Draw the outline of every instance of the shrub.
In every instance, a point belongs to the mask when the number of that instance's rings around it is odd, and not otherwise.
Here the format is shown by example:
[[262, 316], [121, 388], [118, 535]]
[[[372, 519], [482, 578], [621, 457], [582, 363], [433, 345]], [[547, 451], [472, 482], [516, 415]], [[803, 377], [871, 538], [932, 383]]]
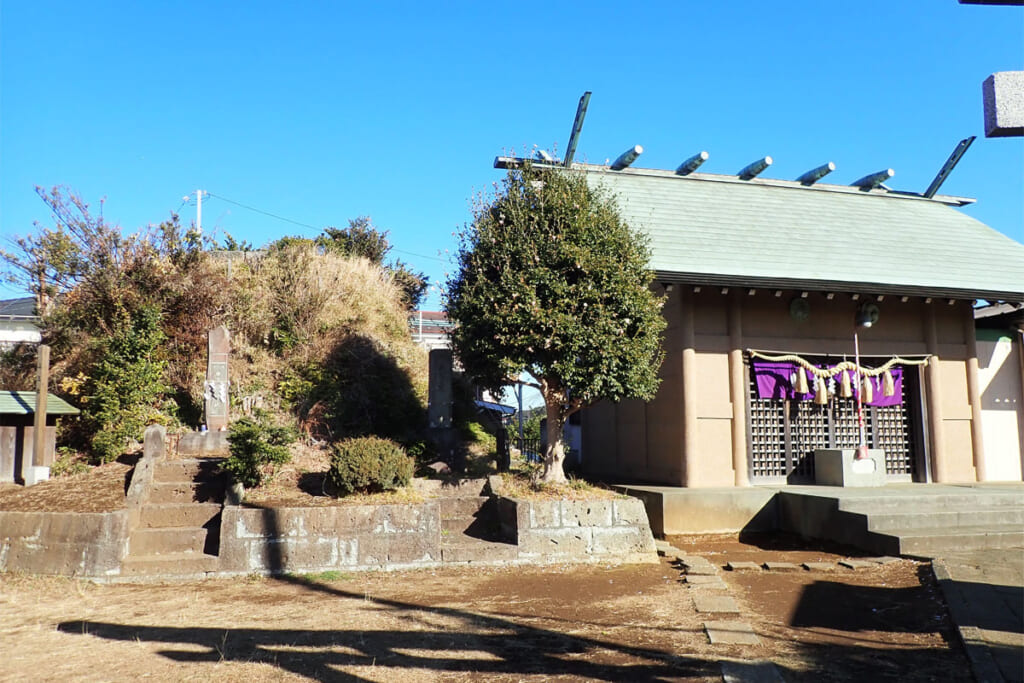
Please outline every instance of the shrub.
[[246, 417], [235, 422], [231, 425], [228, 437], [230, 456], [224, 463], [224, 469], [233, 475], [235, 479], [248, 488], [258, 487], [263, 482], [263, 467], [268, 464], [289, 462], [290, 456], [288, 445], [295, 440], [295, 434], [289, 429], [271, 424], [265, 419], [254, 419]]
[[413, 459], [395, 442], [377, 437], [361, 437], [347, 440], [334, 444], [328, 480], [341, 494], [346, 495], [356, 492], [377, 492], [396, 489], [406, 486], [412, 478], [414, 469]]
[[159, 357], [160, 348], [166, 339], [160, 327], [160, 312], [152, 307], [145, 307], [127, 320], [102, 344], [98, 363], [93, 369], [93, 376], [86, 382], [91, 390], [83, 402], [83, 417], [92, 430], [91, 449], [94, 457], [101, 462], [111, 462], [123, 453], [128, 441], [140, 441], [146, 425], [160, 418], [158, 407], [167, 388], [162, 380], [167, 363]]

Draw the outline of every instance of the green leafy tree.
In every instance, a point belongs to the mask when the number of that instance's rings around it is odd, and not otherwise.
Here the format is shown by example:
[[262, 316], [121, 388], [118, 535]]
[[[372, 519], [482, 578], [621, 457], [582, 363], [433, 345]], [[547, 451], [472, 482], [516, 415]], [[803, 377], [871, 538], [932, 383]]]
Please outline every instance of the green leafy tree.
[[456, 326], [451, 337], [455, 351], [464, 368], [482, 387], [496, 391], [526, 371], [546, 401], [547, 441], [542, 481], [564, 482], [562, 429], [569, 415], [601, 399], [652, 398], [659, 384], [658, 372], [663, 356], [660, 340], [666, 323], [660, 313], [662, 301], [651, 289], [646, 242], [622, 220], [613, 198], [589, 184], [581, 173], [525, 165], [508, 173], [494, 199], [478, 202], [472, 222], [461, 235], [458, 272], [447, 283], [446, 310]]
[[343, 229], [332, 227], [325, 228], [322, 236], [317, 239], [318, 244], [329, 250], [335, 251], [348, 256], [358, 256], [366, 258], [376, 265], [383, 265], [384, 260], [391, 248], [387, 238], [387, 231], [381, 232], [376, 229], [369, 216], [361, 216], [354, 219], [350, 219], [348, 227]]
[[166, 362], [159, 357], [159, 350], [166, 338], [160, 328], [160, 312], [148, 307], [140, 310], [131, 318], [125, 319], [121, 327], [105, 340], [98, 364], [94, 368], [83, 410], [83, 419], [92, 425], [91, 447], [94, 455], [103, 462], [110, 462], [122, 454], [128, 441], [141, 440], [144, 428], [152, 419], [158, 419], [160, 405], [167, 389], [163, 380]]

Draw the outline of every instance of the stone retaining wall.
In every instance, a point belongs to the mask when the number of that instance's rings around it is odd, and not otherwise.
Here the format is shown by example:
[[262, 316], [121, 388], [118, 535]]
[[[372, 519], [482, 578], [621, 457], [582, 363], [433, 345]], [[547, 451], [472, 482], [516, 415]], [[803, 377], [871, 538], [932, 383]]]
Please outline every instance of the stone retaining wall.
[[220, 570], [227, 573], [270, 573], [322, 571], [336, 569], [395, 569], [435, 565], [441, 562], [440, 537], [440, 513], [437, 500], [419, 504], [339, 506], [316, 508], [255, 508], [226, 505], [222, 514], [220, 549]]
[[642, 562], [657, 561], [657, 556], [653, 537], [643, 503], [637, 499], [621, 499], [578, 501], [552, 500], [526, 500], [501, 497], [498, 502], [503, 534], [510, 540], [518, 544], [520, 560], [534, 563], [599, 561]]
[[106, 513], [6, 512], [0, 512], [0, 571], [60, 575], [99, 579], [118, 575], [121, 570], [121, 562], [126, 553], [129, 528], [128, 510]]

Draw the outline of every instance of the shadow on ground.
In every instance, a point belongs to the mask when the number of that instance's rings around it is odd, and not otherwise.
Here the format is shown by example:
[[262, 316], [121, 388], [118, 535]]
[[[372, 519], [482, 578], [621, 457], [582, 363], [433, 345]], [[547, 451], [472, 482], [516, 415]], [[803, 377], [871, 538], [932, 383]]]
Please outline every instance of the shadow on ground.
[[[159, 653], [176, 662], [249, 662], [266, 663], [313, 680], [360, 681], [365, 679], [339, 670], [347, 666], [370, 666], [389, 669], [423, 669], [444, 672], [473, 672], [483, 675], [522, 675], [537, 674], [603, 681], [639, 681], [720, 676], [720, 665], [715, 661], [581, 637], [520, 624], [508, 619], [448, 608], [429, 607], [357, 594], [300, 577], [282, 575], [281, 581], [298, 584], [337, 598], [370, 601], [383, 609], [402, 610], [405, 622], [429, 630], [383, 631], [347, 629], [319, 631], [280, 629], [226, 629], [129, 625], [91, 621], [70, 621], [59, 624], [59, 631], [110, 640], [164, 643], [171, 647]], [[438, 628], [432, 617], [457, 618], [466, 628]], [[622, 662], [613, 664], [588, 661], [596, 652]]]
[[[484, 677], [538, 675], [600, 681], [645, 681], [720, 678], [721, 659], [625, 645], [522, 624], [505, 617], [477, 614], [457, 609], [432, 607], [379, 598], [372, 598], [300, 577], [284, 576], [279, 579], [338, 598], [372, 602], [382, 609], [400, 610], [411, 628], [404, 631], [343, 629], [316, 631], [278, 628], [236, 629], [130, 625], [92, 621], [70, 621], [59, 624], [59, 631], [116, 641], [161, 643], [168, 646], [159, 653], [172, 661], [185, 663], [220, 662], [263, 663], [315, 681], [364, 681], [359, 675], [342, 671], [345, 667], [368, 666], [386, 670], [418, 669], [439, 672], [471, 672]], [[934, 680], [935, 670], [923, 671], [920, 664], [936, 652], [925, 649], [886, 650], [821, 643], [801, 645], [797, 655], [781, 668], [785, 680], [844, 681], [883, 680], [917, 681]], [[439, 629], [435, 621], [438, 616], [459, 620], [465, 627]]]
[[[730, 659], [761, 658], [769, 652], [785, 652], [778, 664], [786, 680], [829, 681], [897, 680], [902, 681], [956, 680], [961, 670], [970, 676], [964, 654], [952, 643], [945, 651], [927, 647], [897, 647], [863, 638], [852, 644], [807, 641], [772, 644], [783, 636], [759, 634], [768, 649], [706, 646], [700, 655], [638, 646], [571, 634], [579, 623], [566, 621], [566, 632], [524, 624], [522, 616], [485, 614], [454, 608], [416, 604], [347, 591], [315, 579], [286, 573], [279, 544], [266, 544], [266, 562], [280, 582], [297, 585], [332, 598], [369, 602], [379, 609], [399, 611], [408, 631], [341, 629], [316, 631], [280, 628], [238, 629], [131, 625], [93, 621], [68, 621], [58, 624], [59, 631], [118, 641], [163, 643], [170, 646], [160, 654], [176, 662], [259, 662], [317, 681], [360, 681], [365, 679], [340, 669], [357, 666], [473, 673], [486, 677], [535, 675], [599, 681], [649, 681], [694, 678], [719, 680], [722, 675], [720, 652], [729, 653]], [[942, 630], [942, 624], [902, 623], [899, 608], [926, 597], [915, 589], [875, 589], [818, 581], [805, 591], [793, 616], [791, 625], [815, 628], [880, 631], [917, 629], [922, 632]], [[811, 616], [810, 605], [824, 602], [836, 607], [822, 616]], [[267, 528], [274, 536], [279, 530], [274, 509], [266, 509]]]

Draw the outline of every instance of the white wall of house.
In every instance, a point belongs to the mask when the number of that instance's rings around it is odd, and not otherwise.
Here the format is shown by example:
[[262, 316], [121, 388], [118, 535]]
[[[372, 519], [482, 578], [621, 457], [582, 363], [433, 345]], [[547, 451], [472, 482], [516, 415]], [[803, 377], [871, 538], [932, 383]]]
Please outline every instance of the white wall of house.
[[992, 481], [1021, 481], [1024, 467], [1024, 388], [1022, 384], [1022, 373], [1019, 335], [1016, 339], [1009, 334], [980, 334], [987, 331], [980, 331], [977, 347], [979, 366], [979, 387], [982, 399], [982, 419], [984, 448], [988, 477]]
[[39, 329], [34, 324], [24, 321], [0, 321], [0, 350], [8, 349], [19, 343], [39, 344], [41, 340], [41, 334]]

